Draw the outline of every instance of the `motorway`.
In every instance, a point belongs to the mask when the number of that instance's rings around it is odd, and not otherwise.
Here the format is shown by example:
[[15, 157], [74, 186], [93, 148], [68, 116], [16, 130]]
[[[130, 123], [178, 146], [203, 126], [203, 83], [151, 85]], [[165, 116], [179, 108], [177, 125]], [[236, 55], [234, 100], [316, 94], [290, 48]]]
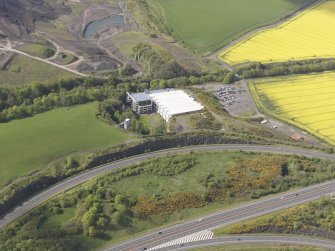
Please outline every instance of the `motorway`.
[[[0, 219], [0, 230], [29, 211], [52, 197], [91, 179], [107, 173], [113, 170], [126, 167], [145, 160], [155, 157], [162, 157], [168, 154], [185, 153], [192, 151], [242, 151], [294, 155], [319, 158], [335, 161], [335, 155], [325, 153], [306, 149], [277, 146], [257, 145], [205, 145], [181, 148], [177, 148], [144, 154], [125, 159], [95, 168], [63, 181], [33, 197], [8, 214], [2, 219]], [[192, 222], [181, 225], [181, 227], [175, 226], [164, 235], [159, 238], [153, 233], [137, 240], [131, 241], [110, 250], [128, 250], [130, 247], [136, 249], [145, 245], [152, 245], [160, 243], [164, 240], [170, 240], [182, 234], [186, 235], [194, 230], [211, 228], [226, 224], [228, 219], [231, 224], [235, 220], [239, 221], [243, 218], [252, 214], [253, 217], [269, 212], [275, 211], [318, 198], [323, 195], [335, 191], [335, 181], [301, 190], [300, 195], [295, 197], [293, 194], [288, 194], [285, 199], [280, 201], [276, 198], [258, 202], [258, 204], [254, 204], [241, 208], [237, 208], [232, 211], [226, 211], [216, 215], [207, 217], [205, 222]]]
[[275, 245], [280, 245], [284, 244], [289, 245], [310, 246], [322, 248], [326, 248], [328, 250], [335, 250], [335, 241], [316, 238], [306, 237], [277, 236], [265, 235], [266, 236], [256, 235], [242, 235], [240, 236], [233, 236], [217, 238], [210, 240], [188, 243], [183, 246], [174, 246], [167, 248], [160, 249], [160, 251], [178, 251], [209, 247], [231, 245], [264, 245], [268, 244]]
[[[193, 234], [205, 230], [211, 230], [220, 227], [232, 224], [263, 215], [275, 212], [311, 201], [316, 200], [332, 192], [335, 192], [335, 181], [331, 181], [292, 192], [288, 192], [271, 198], [258, 200], [255, 202], [247, 204], [202, 218], [201, 220], [198, 219], [157, 230], [155, 232], [151, 232], [142, 237], [122, 243], [113, 247], [106, 249], [106, 251], [117, 251], [142, 250], [145, 248], [153, 248], [162, 244], [172, 241], [181, 237]], [[162, 235], [157, 233], [162, 232]]]

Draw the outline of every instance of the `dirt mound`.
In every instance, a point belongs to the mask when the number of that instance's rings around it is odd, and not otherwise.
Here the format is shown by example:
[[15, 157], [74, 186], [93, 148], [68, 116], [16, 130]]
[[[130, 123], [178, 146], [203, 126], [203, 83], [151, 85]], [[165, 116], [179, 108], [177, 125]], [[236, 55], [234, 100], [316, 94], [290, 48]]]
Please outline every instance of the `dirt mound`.
[[58, 16], [71, 13], [71, 8], [63, 4], [56, 4], [51, 5], [42, 0], [0, 0], [0, 34], [3, 36], [18, 38], [30, 33], [30, 32], [34, 30], [34, 21], [44, 21], [57, 18]]

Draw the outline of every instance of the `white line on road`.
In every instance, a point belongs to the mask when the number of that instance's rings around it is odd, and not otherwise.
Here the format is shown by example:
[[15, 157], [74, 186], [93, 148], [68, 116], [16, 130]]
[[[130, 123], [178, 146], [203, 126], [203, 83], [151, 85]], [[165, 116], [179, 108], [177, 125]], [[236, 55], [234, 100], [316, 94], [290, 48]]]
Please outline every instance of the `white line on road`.
[[209, 240], [213, 238], [214, 234], [213, 232], [207, 230], [203, 230], [180, 238], [166, 243], [164, 243], [158, 246], [148, 249], [148, 251], [156, 250], [159, 249], [171, 246], [180, 245], [187, 243], [200, 241], [205, 240]]

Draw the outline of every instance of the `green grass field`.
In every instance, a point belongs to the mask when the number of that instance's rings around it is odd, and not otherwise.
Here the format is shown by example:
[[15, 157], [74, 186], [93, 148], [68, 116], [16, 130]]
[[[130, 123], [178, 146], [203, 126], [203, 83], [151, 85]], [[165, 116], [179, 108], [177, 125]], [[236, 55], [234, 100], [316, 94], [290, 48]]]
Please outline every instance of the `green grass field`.
[[196, 156], [197, 162], [196, 167], [186, 171], [172, 178], [168, 176], [160, 176], [148, 174], [139, 175], [122, 179], [121, 181], [113, 182], [112, 186], [113, 190], [121, 194], [126, 194], [140, 196], [150, 196], [155, 193], [161, 192], [164, 194], [172, 194], [181, 192], [204, 191], [205, 187], [199, 181], [200, 177], [209, 172], [214, 175], [220, 175], [232, 165], [238, 157], [250, 158], [254, 157], [245, 154], [230, 152], [219, 152], [217, 153], [197, 153]]
[[78, 75], [69, 72], [48, 64], [30, 58], [22, 55], [15, 55], [11, 60], [9, 64], [4, 69], [0, 71], [0, 86], [3, 85], [9, 86], [10, 85], [21, 86], [36, 81], [44, 83], [46, 82], [53, 81], [58, 79], [74, 77], [78, 77]]
[[205, 1], [201, 0], [149, 0], [155, 3], [158, 2], [161, 6], [168, 24], [173, 30], [177, 37], [183, 41], [189, 47], [202, 53], [207, 53], [216, 50], [245, 33], [257, 27], [273, 23], [307, 3], [311, 0], [233, 0], [209, 0]]
[[0, 174], [0, 187], [9, 181], [21, 176], [27, 175], [33, 171], [38, 170], [48, 163], [56, 159], [75, 152], [82, 151], [88, 151], [107, 146], [119, 144], [133, 139], [133, 138], [119, 130], [100, 121], [95, 118], [96, 102], [74, 107], [56, 109], [33, 117], [20, 120], [16, 120], [8, 123], [0, 124]]
[[[30, 55], [42, 58], [48, 58], [52, 57], [55, 53], [55, 49], [50, 46], [43, 44], [32, 43], [28, 43], [19, 47], [19, 51], [20, 50]], [[46, 55], [49, 53], [51, 55]], [[51, 50], [48, 52], [46, 51]]]
[[67, 65], [72, 63], [78, 60], [79, 59], [75, 56], [71, 54], [67, 53], [59, 53], [56, 59], [55, 58], [55, 62], [60, 64], [63, 65]]
[[[313, 183], [329, 178], [333, 170], [330, 163], [322, 160], [301, 160], [296, 157], [278, 156], [255, 153], [218, 151], [220, 152], [195, 152], [191, 154], [170, 155], [158, 160], [149, 160], [121, 170], [115, 170], [110, 173], [88, 181], [50, 200], [38, 209], [34, 209], [34, 214], [26, 215], [19, 221], [13, 222], [12, 226], [19, 230], [10, 236], [0, 231], [0, 245], [8, 245], [24, 242], [23, 238], [33, 232], [37, 237], [35, 241], [44, 242], [51, 240], [58, 244], [69, 245], [64, 242], [65, 238], [73, 240], [73, 244], [84, 245], [79, 249], [71, 250], [100, 250], [128, 238], [134, 238], [140, 234], [157, 228], [229, 208], [251, 200], [253, 187], [272, 188], [274, 193], [281, 192], [275, 189], [282, 185], [286, 191], [288, 182], [294, 187], [303, 180]], [[99, 210], [93, 219], [98, 235], [89, 238], [84, 231], [72, 231], [83, 227], [86, 216], [95, 210]], [[283, 160], [287, 163], [289, 174], [282, 177]], [[180, 168], [189, 162], [184, 162], [189, 158], [193, 159], [192, 164], [186, 169]], [[205, 196], [214, 196], [204, 204], [198, 204]], [[199, 196], [194, 200], [196, 204], [189, 204], [191, 198], [184, 195]], [[50, 231], [56, 235], [45, 236], [41, 234]], [[108, 217], [107, 221], [102, 222], [102, 215]], [[69, 230], [67, 235], [56, 234]], [[140, 212], [151, 212], [146, 216]], [[184, 198], [187, 204], [181, 205]], [[319, 173], [324, 173], [323, 179]], [[330, 167], [325, 171], [324, 166]], [[6, 233], [11, 233], [7, 228]]]

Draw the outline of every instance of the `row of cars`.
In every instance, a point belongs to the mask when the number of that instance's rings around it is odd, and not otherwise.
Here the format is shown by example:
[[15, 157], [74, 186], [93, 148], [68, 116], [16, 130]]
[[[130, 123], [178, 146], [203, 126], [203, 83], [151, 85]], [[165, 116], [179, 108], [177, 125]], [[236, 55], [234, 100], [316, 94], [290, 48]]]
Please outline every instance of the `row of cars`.
[[220, 101], [222, 101], [224, 106], [226, 107], [234, 104], [238, 99], [238, 95], [242, 95], [242, 94], [247, 91], [245, 89], [237, 88], [236, 86], [232, 85], [226, 85], [222, 87], [220, 87], [216, 92], [215, 90], [215, 94]]

